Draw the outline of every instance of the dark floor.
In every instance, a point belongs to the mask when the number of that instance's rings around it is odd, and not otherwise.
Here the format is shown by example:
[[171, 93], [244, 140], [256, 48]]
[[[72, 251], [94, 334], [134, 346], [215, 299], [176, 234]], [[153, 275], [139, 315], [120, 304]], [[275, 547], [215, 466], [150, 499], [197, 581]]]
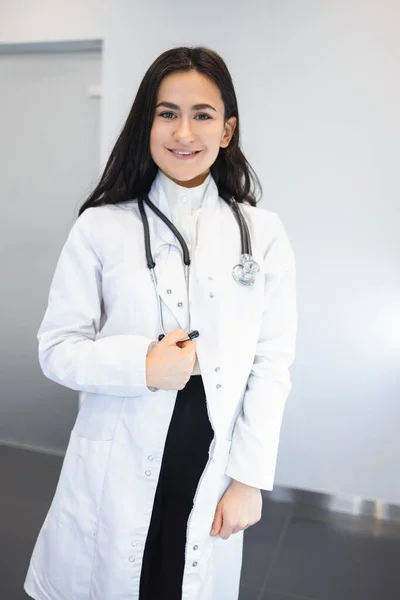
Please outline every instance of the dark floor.
[[[400, 600], [400, 524], [330, 513], [301, 505], [282, 504], [264, 500], [263, 517], [260, 523], [246, 531], [242, 580], [241, 600]], [[62, 460], [53, 456], [0, 446], [0, 600], [29, 600], [22, 587], [35, 540], [53, 496]]]

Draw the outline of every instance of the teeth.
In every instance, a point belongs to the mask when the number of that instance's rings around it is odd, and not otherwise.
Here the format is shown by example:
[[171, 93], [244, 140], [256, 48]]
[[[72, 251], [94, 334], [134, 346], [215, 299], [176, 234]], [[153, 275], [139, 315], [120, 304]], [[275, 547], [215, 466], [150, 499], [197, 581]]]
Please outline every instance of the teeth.
[[188, 152], [172, 151], [175, 153], [182, 155], [191, 155], [197, 153], [195, 152]]

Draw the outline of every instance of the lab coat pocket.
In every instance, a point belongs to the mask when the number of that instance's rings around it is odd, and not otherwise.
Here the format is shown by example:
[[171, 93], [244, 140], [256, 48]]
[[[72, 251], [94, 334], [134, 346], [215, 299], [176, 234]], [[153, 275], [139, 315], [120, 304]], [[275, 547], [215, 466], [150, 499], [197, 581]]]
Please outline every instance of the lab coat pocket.
[[125, 398], [116, 396], [87, 393], [82, 397], [82, 402], [73, 430], [74, 434], [82, 438], [95, 441], [111, 441], [114, 437], [116, 427], [118, 423]]
[[[79, 542], [77, 531], [72, 528], [66, 528], [59, 524], [55, 519], [48, 515], [37, 539], [32, 557], [33, 568], [39, 573], [43, 571], [46, 575], [46, 580], [50, 582], [65, 578], [67, 572], [74, 572], [76, 563], [77, 549]], [[71, 589], [67, 590], [71, 593]]]
[[40, 588], [43, 598], [88, 598], [87, 591], [90, 587], [95, 542], [88, 536], [84, 536], [73, 526], [60, 525], [53, 517], [49, 516], [46, 520], [36, 542], [25, 584], [26, 591], [33, 596], [36, 590]]
[[92, 540], [97, 534], [97, 525], [107, 466], [112, 445], [112, 441], [95, 441], [81, 437], [72, 431], [51, 508], [51, 514], [54, 520], [62, 527], [75, 528], [83, 535], [88, 535]]

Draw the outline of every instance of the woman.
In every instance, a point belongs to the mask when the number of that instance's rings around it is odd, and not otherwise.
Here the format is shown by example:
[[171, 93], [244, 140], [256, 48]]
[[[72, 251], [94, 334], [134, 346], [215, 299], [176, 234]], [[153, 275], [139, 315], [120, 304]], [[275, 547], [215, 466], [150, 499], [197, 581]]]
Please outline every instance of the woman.
[[[48, 307], [38, 333], [40, 363], [46, 377], [83, 394], [83, 402], [72, 431], [55, 496], [36, 543], [25, 583], [27, 593], [38, 600], [234, 600], [238, 595], [244, 529], [260, 520], [261, 513], [261, 489], [272, 489], [283, 407], [290, 388], [289, 368], [293, 360], [297, 319], [295, 295], [295, 263], [292, 248], [278, 215], [258, 207], [251, 186], [258, 181], [239, 148], [239, 113], [231, 77], [222, 58], [206, 48], [175, 48], [164, 53], [149, 67], [97, 188], [85, 202], [61, 252], [51, 286]], [[239, 206], [250, 235], [253, 262], [243, 262], [245, 228], [233, 206]], [[191, 263], [184, 270], [179, 233], [184, 237]], [[143, 213], [147, 219], [151, 255], [146, 258]], [[180, 232], [173, 232], [157, 214], [158, 208]], [[154, 282], [149, 268], [156, 262]], [[251, 285], [240, 284], [249, 275]]]

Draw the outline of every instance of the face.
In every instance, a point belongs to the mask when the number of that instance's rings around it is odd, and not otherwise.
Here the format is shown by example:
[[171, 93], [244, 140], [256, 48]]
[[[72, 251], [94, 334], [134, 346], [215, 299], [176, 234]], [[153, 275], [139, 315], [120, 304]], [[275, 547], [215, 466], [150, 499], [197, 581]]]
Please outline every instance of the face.
[[[192, 187], [199, 185], [204, 181], [217, 157], [220, 149], [228, 146], [236, 125], [236, 118], [232, 117], [224, 122], [224, 107], [219, 88], [205, 76], [195, 71], [181, 73], [173, 73], [163, 78], [158, 90], [155, 112], [150, 137], [150, 152], [154, 161], [162, 172], [181, 186]], [[175, 151], [195, 153], [182, 156]]]

